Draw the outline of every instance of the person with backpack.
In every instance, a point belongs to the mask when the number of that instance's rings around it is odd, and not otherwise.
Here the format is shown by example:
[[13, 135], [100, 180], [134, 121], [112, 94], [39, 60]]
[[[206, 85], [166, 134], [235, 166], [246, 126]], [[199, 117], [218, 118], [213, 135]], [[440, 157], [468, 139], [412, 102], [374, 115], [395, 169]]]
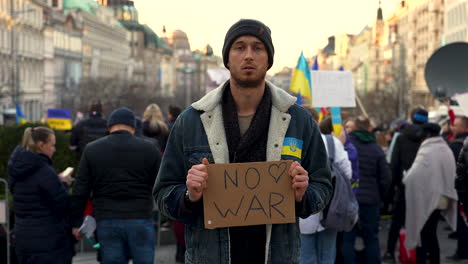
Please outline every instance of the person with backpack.
[[[327, 228], [323, 226], [322, 220], [324, 220], [324, 213], [322, 212], [309, 216], [308, 218], [299, 220], [299, 225], [301, 233], [301, 264], [331, 264], [335, 262], [336, 252], [336, 239], [338, 230], [335, 228]], [[327, 117], [320, 125], [322, 139], [330, 159], [330, 163], [332, 170], [332, 176], [345, 180], [350, 180], [352, 173], [351, 164], [341, 142], [335, 137], [331, 135], [333, 129], [331, 119]], [[316, 122], [318, 121], [318, 113], [314, 114], [315, 109], [307, 107], [306, 109], [310, 111]], [[348, 184], [349, 193], [352, 193], [350, 184]], [[328, 132], [327, 136], [322, 132]], [[333, 197], [330, 203], [333, 204]], [[335, 183], [339, 180], [334, 179]], [[338, 191], [335, 189], [334, 194]]]
[[370, 131], [371, 128], [369, 118], [360, 115], [355, 121], [356, 130], [350, 132], [350, 140], [356, 148], [358, 153], [360, 178], [359, 179], [359, 187], [356, 193], [356, 197], [359, 204], [359, 221], [350, 232], [344, 233], [344, 243], [343, 248], [345, 263], [356, 264], [355, 244], [356, 236], [360, 230], [365, 245], [364, 252], [365, 263], [377, 264], [381, 263], [380, 249], [378, 231], [379, 233], [380, 204], [384, 197], [391, 182], [391, 178], [383, 150], [376, 142], [375, 136]]

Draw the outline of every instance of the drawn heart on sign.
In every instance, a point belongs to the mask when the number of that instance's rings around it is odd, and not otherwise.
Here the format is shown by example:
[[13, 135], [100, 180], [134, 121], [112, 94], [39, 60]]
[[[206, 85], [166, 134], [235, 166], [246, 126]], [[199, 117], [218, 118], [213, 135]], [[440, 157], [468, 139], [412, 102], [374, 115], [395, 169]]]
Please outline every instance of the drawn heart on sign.
[[269, 166], [268, 171], [271, 177], [273, 177], [276, 183], [279, 181], [286, 170], [287, 168], [287, 164], [285, 163], [282, 163], [278, 164], [273, 164]]

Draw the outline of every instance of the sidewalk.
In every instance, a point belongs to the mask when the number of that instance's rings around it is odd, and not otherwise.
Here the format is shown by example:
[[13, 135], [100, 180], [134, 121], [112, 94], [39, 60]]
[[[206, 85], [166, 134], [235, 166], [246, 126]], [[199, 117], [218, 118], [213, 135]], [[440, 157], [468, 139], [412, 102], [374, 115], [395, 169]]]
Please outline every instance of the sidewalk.
[[[156, 253], [156, 257], [155, 264], [174, 264], [175, 262], [175, 256], [176, 248], [175, 244], [173, 245], [164, 245], [157, 248]], [[78, 254], [73, 260], [73, 264], [99, 264], [96, 260], [96, 253], [92, 252], [84, 252], [86, 253]]]
[[[456, 246], [456, 240], [448, 239], [448, 235], [451, 231], [446, 230], [447, 225], [444, 221], [440, 221], [438, 225], [438, 236], [441, 255], [441, 264], [468, 264], [468, 261], [447, 261], [445, 257], [453, 254]], [[175, 255], [176, 247], [174, 243], [169, 245], [163, 245], [156, 249], [156, 258], [155, 263], [160, 264], [175, 264]], [[386, 246], [388, 230], [391, 222], [390, 218], [385, 220], [381, 220], [379, 236], [380, 238], [380, 242], [381, 254], [383, 254], [385, 250]], [[88, 253], [79, 254], [74, 258], [73, 263], [76, 264], [99, 264], [96, 260], [96, 254], [92, 252]], [[362, 247], [362, 240], [358, 239], [357, 246], [358, 248]]]

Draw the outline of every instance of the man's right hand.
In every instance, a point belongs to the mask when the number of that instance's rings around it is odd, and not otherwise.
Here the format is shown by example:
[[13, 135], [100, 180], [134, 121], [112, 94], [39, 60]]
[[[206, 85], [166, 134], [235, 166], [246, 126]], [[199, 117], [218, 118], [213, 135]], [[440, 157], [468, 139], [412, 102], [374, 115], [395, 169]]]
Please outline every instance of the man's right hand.
[[203, 194], [204, 189], [208, 186], [206, 184], [208, 179], [208, 175], [207, 166], [205, 166], [209, 164], [207, 158], [203, 158], [202, 163], [197, 165], [192, 166], [188, 173], [186, 183], [187, 189], [189, 192], [189, 198], [191, 202], [196, 202], [200, 200]]
[[75, 239], [79, 241], [83, 239], [84, 238], [81, 234], [79, 230], [79, 228], [72, 228], [72, 234], [74, 235]]

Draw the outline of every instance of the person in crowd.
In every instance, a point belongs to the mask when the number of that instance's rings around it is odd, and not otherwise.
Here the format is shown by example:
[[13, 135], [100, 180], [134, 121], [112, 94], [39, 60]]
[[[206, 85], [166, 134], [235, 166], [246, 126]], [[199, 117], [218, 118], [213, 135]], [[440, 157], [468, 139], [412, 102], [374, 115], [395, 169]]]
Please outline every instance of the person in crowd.
[[364, 242], [364, 256], [366, 263], [373, 263], [377, 264], [381, 262], [379, 240], [378, 236], [380, 213], [380, 205], [390, 185], [391, 179], [389, 172], [388, 166], [385, 159], [385, 155], [381, 148], [376, 144], [375, 136], [369, 132], [371, 128], [369, 119], [363, 116], [359, 116], [354, 122], [356, 129], [350, 133], [350, 139], [357, 150], [359, 162], [359, 187], [356, 193], [356, 197], [359, 204], [359, 220], [352, 231], [344, 233], [344, 242], [343, 246], [344, 258], [344, 263], [356, 263], [355, 248], [355, 241], [359, 228]]
[[390, 228], [388, 232], [387, 247], [386, 252], [383, 257], [383, 260], [395, 262], [395, 254], [396, 244], [398, 240], [400, 229], [404, 226], [405, 220], [405, 195], [404, 186], [402, 183], [403, 173], [409, 169], [413, 163], [422, 140], [421, 136], [422, 132], [421, 126], [428, 122], [428, 113], [425, 109], [417, 108], [411, 111], [410, 117], [412, 124], [401, 130], [401, 132], [396, 139], [393, 149], [391, 160], [392, 184], [393, 192], [395, 192], [395, 198], [392, 221]]
[[146, 107], [143, 115], [142, 122], [142, 131], [144, 136], [148, 137], [153, 138], [157, 141], [159, 145], [159, 149], [164, 152], [166, 146], [167, 140], [169, 133], [169, 129], [164, 121], [162, 111], [161, 113], [160, 107], [156, 104], [151, 104]]
[[430, 264], [436, 264], [440, 263], [440, 250], [437, 237], [437, 224], [441, 214], [446, 217], [448, 224], [454, 230], [456, 226], [457, 196], [454, 185], [456, 174], [455, 160], [450, 149], [444, 140], [440, 135], [440, 125], [432, 123], [427, 123], [422, 126], [423, 143], [420, 146], [414, 161], [406, 176], [404, 176], [403, 183], [405, 185], [406, 205], [406, 219], [405, 224], [406, 234], [405, 245], [408, 249], [412, 249], [416, 248], [416, 260], [418, 264], [426, 264], [428, 259]]
[[172, 131], [172, 128], [177, 118], [180, 114], [182, 112], [182, 108], [178, 106], [170, 105], [168, 108], [168, 113], [166, 121], [167, 126], [170, 132], [171, 129]]
[[348, 134], [355, 130], [356, 129], [354, 120], [350, 119], [345, 122], [345, 129]]
[[136, 264], [152, 264], [154, 260], [156, 237], [152, 216], [153, 204], [151, 193], [159, 167], [161, 158], [159, 150], [154, 144], [134, 135], [136, 125], [135, 114], [127, 108], [122, 107], [113, 111], [108, 120], [107, 124], [110, 134], [87, 145], [81, 159], [78, 176], [73, 187], [71, 216], [73, 228], [73, 233], [77, 239], [83, 239], [78, 229], [82, 223], [86, 201], [91, 197], [93, 205], [93, 214], [97, 221], [97, 227], [103, 264], [120, 263], [126, 263], [130, 259]]
[[[343, 145], [346, 152], [351, 163], [352, 172], [351, 185], [354, 195], [359, 188], [359, 163], [357, 150], [355, 146], [351, 142], [350, 137], [346, 130], [347, 129], [342, 129], [338, 138], [339, 138]], [[344, 232], [338, 232], [337, 237], [336, 251], [336, 255], [335, 264], [340, 264], [344, 263], [343, 240]]]
[[[342, 245], [337, 240], [337, 231], [332, 229], [327, 229], [322, 226], [320, 222], [323, 217], [322, 211], [320, 213], [312, 215], [305, 219], [299, 219], [299, 223], [301, 234], [301, 264], [331, 264], [335, 263], [337, 249], [336, 244]], [[351, 179], [352, 175], [351, 163], [341, 141], [332, 135], [333, 129], [331, 118], [328, 117], [321, 121], [319, 125], [323, 142], [328, 154], [327, 142], [326, 135], [332, 136], [335, 150], [335, 156], [334, 161], [338, 167], [348, 179]], [[311, 113], [314, 118], [315, 122], [318, 122], [318, 112], [314, 109], [310, 107], [304, 107]]]
[[82, 153], [86, 145], [91, 142], [104, 136], [108, 133], [106, 125], [106, 120], [102, 116], [102, 112], [103, 112], [101, 103], [97, 100], [93, 100], [90, 105], [88, 112], [90, 117], [80, 121], [77, 125], [73, 127], [70, 139], [70, 149], [78, 152], [78, 158], [81, 158]]
[[[326, 229], [319, 223], [323, 217], [322, 212], [319, 213], [312, 215], [304, 219], [299, 219], [299, 227], [301, 231], [301, 263], [306, 264], [321, 263], [328, 264], [326, 263], [334, 264], [337, 252], [337, 231], [332, 229]], [[335, 148], [335, 159], [334, 161], [339, 169], [350, 179], [352, 174], [351, 165], [346, 152], [340, 140], [333, 136], [333, 140]], [[328, 117], [321, 121], [319, 125], [325, 147], [328, 154], [327, 142], [326, 135], [331, 135], [333, 132], [333, 126], [330, 118]], [[317, 111], [310, 107], [305, 107], [311, 114], [314, 119], [318, 124], [319, 115]], [[323, 133], [328, 131], [328, 134]]]
[[[468, 259], [468, 228], [462, 215], [459, 211], [457, 214], [457, 226], [455, 235], [457, 240], [457, 247], [454, 253], [446, 258], [450, 260], [461, 260]], [[453, 133], [453, 140], [449, 141], [449, 146], [454, 156], [456, 161], [460, 155], [463, 145], [464, 140], [468, 137], [468, 117], [462, 116], [457, 116], [454, 120], [452, 131]], [[463, 194], [459, 192], [459, 196], [463, 196]]]
[[468, 140], [466, 137], [457, 161], [457, 176], [455, 182], [455, 187], [459, 196], [459, 200], [462, 206], [464, 212], [468, 212]]
[[71, 264], [73, 253], [73, 245], [70, 225], [68, 219], [70, 200], [68, 193], [68, 186], [71, 182], [71, 175], [57, 174], [52, 166], [52, 157], [56, 150], [55, 146], [56, 142], [54, 131], [46, 127], [30, 127], [25, 130], [21, 146], [15, 148], [8, 162], [8, 181], [9, 189], [13, 195], [13, 200], [15, 215], [16, 253], [20, 264], [32, 263], [37, 264]]
[[[249, 19], [242, 19], [231, 26], [226, 35], [222, 52], [224, 64], [230, 71], [230, 79], [192, 105], [179, 116], [171, 132], [153, 194], [162, 213], [186, 224], [186, 251], [185, 260], [190, 263], [300, 263], [300, 233], [297, 223], [249, 226], [209, 229], [204, 228], [202, 201], [208, 178], [220, 175], [208, 175], [207, 168], [208, 163], [234, 163], [294, 160], [288, 171], [294, 193], [296, 216], [307, 217], [324, 209], [331, 197], [332, 191], [330, 170], [327, 165], [327, 154], [319, 131], [310, 114], [303, 108], [295, 104], [296, 99], [271, 83], [265, 80], [266, 72], [273, 65], [274, 49], [270, 29], [260, 21]], [[283, 152], [284, 149], [290, 149], [290, 141], [301, 149], [300, 153]]]

